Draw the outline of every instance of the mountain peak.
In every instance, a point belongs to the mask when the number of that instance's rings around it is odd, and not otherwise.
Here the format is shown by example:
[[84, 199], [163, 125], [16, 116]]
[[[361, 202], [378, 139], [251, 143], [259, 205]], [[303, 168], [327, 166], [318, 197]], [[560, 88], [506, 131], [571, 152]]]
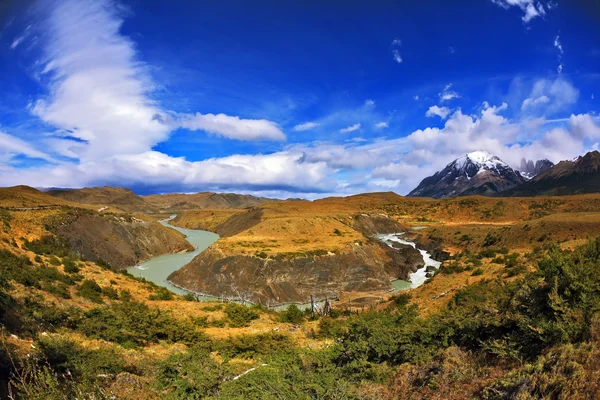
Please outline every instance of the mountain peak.
[[486, 151], [473, 151], [451, 162], [441, 171], [423, 180], [416, 189], [411, 192], [408, 196], [419, 196], [439, 198], [478, 194], [491, 195], [513, 187], [526, 181], [521, 175], [498, 157], [493, 155]]

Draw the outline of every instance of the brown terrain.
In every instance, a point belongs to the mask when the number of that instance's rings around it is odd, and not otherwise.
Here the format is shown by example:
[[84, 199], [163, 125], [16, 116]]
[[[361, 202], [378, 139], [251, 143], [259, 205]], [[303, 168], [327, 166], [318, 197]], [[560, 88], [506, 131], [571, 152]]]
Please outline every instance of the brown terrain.
[[[406, 236], [431, 253], [435, 259], [443, 260], [448, 253], [479, 251], [487, 239], [495, 249], [503, 247], [524, 254], [551, 242], [560, 243], [562, 247], [573, 247], [600, 233], [600, 195], [586, 195], [563, 197], [519, 198], [493, 198], [478, 196], [450, 199], [405, 198], [391, 193], [377, 193], [340, 198], [332, 198], [309, 202], [288, 202], [268, 203], [246, 210], [222, 212], [217, 211], [183, 211], [172, 223], [181, 227], [207, 229], [223, 236], [206, 251], [171, 276], [172, 282], [198, 292], [233, 297], [242, 293], [252, 299], [266, 303], [293, 302], [307, 302], [310, 296], [348, 299], [389, 297], [390, 280], [404, 279], [419, 266], [420, 257], [408, 248], [393, 250], [373, 239], [374, 234], [409, 231]], [[417, 291], [438, 292], [429, 298], [445, 293], [449, 289], [501, 273], [495, 265], [490, 265], [481, 276], [470, 278], [470, 272], [437, 278]], [[446, 301], [441, 295], [439, 302]]]
[[[44, 227], [36, 232], [56, 245], [66, 244], [80, 256], [88, 260], [104, 263], [114, 269], [121, 269], [132, 266], [140, 262], [162, 254], [193, 250], [183, 235], [158, 223], [142, 215], [135, 216], [125, 213], [113, 213], [108, 210], [98, 211], [96, 206], [81, 204], [58, 198], [32, 188], [22, 186], [18, 187], [0, 189], [0, 209], [9, 214], [15, 230], [24, 229], [16, 236], [24, 240], [32, 240], [36, 238], [31, 227]], [[118, 189], [105, 191], [114, 193], [121, 191]], [[130, 208], [131, 204], [126, 204], [124, 208]]]
[[144, 200], [164, 212], [169, 211], [177, 211], [193, 209], [241, 209], [251, 207], [268, 202], [279, 201], [274, 199], [231, 193], [224, 193], [202, 192], [193, 194], [164, 194], [144, 196]]

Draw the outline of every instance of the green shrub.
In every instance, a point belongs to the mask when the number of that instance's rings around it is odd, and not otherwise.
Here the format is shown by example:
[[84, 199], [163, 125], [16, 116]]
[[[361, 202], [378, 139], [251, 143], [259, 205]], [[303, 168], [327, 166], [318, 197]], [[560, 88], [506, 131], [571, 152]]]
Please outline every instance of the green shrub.
[[345, 320], [335, 319], [326, 316], [319, 319], [318, 326], [318, 330], [315, 337], [322, 338], [329, 338], [336, 339], [342, 337], [347, 333], [347, 323]]
[[[195, 345], [209, 342], [208, 338], [202, 332], [198, 331], [191, 321], [180, 321], [157, 309], [148, 307], [145, 303], [124, 300], [120, 302], [113, 302], [107, 307], [94, 308], [85, 313], [77, 328], [83, 333], [88, 336], [118, 343], [126, 347], [133, 347], [148, 343], [156, 343], [160, 341], [166, 341], [171, 343], [178, 342], [188, 345]], [[120, 296], [123, 298], [123, 291]]]
[[474, 276], [478, 276], [483, 275], [484, 271], [482, 268], [478, 268], [474, 270], [471, 275]]
[[169, 399], [203, 399], [212, 394], [215, 394], [218, 387], [222, 380], [223, 368], [221, 365], [211, 358], [209, 349], [203, 346], [194, 346], [185, 353], [179, 353], [172, 355], [160, 363], [157, 380], [160, 389], [166, 391]]
[[60, 257], [64, 257], [70, 255], [70, 245], [65, 241], [55, 236], [51, 235], [46, 235], [32, 241], [25, 241], [24, 244], [27, 249], [37, 254], [46, 255], [52, 255]]
[[270, 332], [262, 334], [234, 336], [216, 343], [215, 346], [221, 355], [231, 358], [237, 357], [246, 358], [250, 358], [259, 355], [273, 355], [294, 348], [293, 342], [289, 336], [279, 333]]
[[235, 303], [230, 303], [225, 307], [224, 311], [231, 327], [244, 327], [248, 326], [251, 321], [259, 318], [259, 312], [246, 306]]
[[162, 301], [173, 300], [174, 297], [172, 292], [166, 288], [164, 287], [159, 287], [154, 291], [155, 292], [150, 294], [149, 299], [152, 300], [158, 300]]
[[280, 313], [280, 321], [282, 322], [296, 324], [301, 324], [304, 320], [304, 312], [298, 308], [295, 304], [291, 304], [285, 310]]
[[82, 283], [78, 289], [77, 293], [81, 297], [85, 298], [93, 302], [98, 303], [103, 303], [103, 297], [102, 299], [103, 290], [96, 282], [92, 280], [86, 279]]
[[73, 259], [65, 257], [64, 259], [63, 257], [62, 263], [64, 267], [64, 272], [69, 273], [78, 273], [81, 271], [80, 270], [76, 263]]

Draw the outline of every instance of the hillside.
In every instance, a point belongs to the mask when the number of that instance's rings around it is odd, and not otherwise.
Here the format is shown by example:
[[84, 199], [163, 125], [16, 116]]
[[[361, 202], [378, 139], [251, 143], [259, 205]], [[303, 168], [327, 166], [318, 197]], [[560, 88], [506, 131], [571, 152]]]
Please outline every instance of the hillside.
[[403, 231], [407, 228], [384, 216], [359, 213], [361, 207], [354, 204], [378, 203], [391, 195], [385, 194], [379, 198], [375, 195], [368, 195], [361, 198], [331, 199], [325, 201], [305, 202], [290, 201], [266, 204], [235, 214], [212, 227], [222, 237], [206, 251], [197, 256], [192, 262], [172, 274], [168, 279], [176, 284], [200, 293], [233, 297], [240, 293], [245, 293], [254, 301], [259, 301], [264, 304], [276, 304], [284, 302], [308, 302], [311, 295], [319, 299], [334, 298], [342, 291], [370, 292], [374, 291], [385, 292], [392, 289], [391, 281], [395, 279], [408, 279], [408, 274], [414, 271], [424, 263], [418, 252], [409, 246], [395, 251], [369, 236], [376, 233], [393, 233]]
[[158, 209], [128, 189], [122, 188], [104, 186], [106, 187], [99, 187], [76, 189], [55, 189], [45, 192], [51, 196], [69, 201], [74, 203], [91, 204], [105, 207], [110, 206], [125, 212], [153, 213], [158, 211]]
[[499, 158], [482, 151], [470, 153], [449, 163], [444, 169], [425, 179], [407, 195], [413, 197], [423, 197], [442, 198], [472, 195], [494, 195], [524, 183], [526, 179]]
[[[376, 193], [308, 202], [276, 202], [244, 210], [185, 211], [180, 223], [203, 223], [201, 215], [215, 217], [210, 224], [224, 236], [191, 264], [202, 267], [179, 270], [201, 279], [192, 284], [218, 287], [224, 295], [233, 287], [236, 299], [248, 298], [244, 289], [259, 293], [257, 300], [303, 298], [306, 294], [327, 295], [340, 290], [327, 316], [322, 309], [314, 315], [292, 308], [282, 313], [253, 306], [195, 301], [194, 296], [180, 297], [155, 285], [95, 263], [83, 250], [100, 249], [120, 255], [122, 242], [142, 245], [158, 234], [151, 219], [68, 206], [0, 210], [0, 326], [0, 397], [7, 397], [7, 385], [26, 399], [107, 398], [138, 400], [170, 398], [247, 399], [306, 398], [306, 392], [320, 398], [367, 399], [428, 398], [432, 399], [509, 398], [515, 391], [527, 398], [593, 398], [598, 395], [598, 294], [596, 280], [599, 242], [588, 239], [600, 234], [600, 195], [523, 198], [462, 197], [449, 199], [404, 198], [392, 193]], [[453, 254], [426, 285], [395, 295], [382, 290], [383, 282], [418, 261], [411, 249], [383, 247], [369, 239], [370, 234], [401, 231], [427, 249]], [[11, 204], [43, 204], [48, 195], [20, 187], [10, 198]]]
[[502, 196], [559, 196], [589, 193], [596, 193], [600, 192], [600, 152], [594, 151], [586, 154], [572, 161], [562, 161], [553, 167], [539, 174], [529, 181], [517, 187], [503, 193]]
[[[105, 214], [66, 207], [29, 210], [2, 210], [0, 240], [0, 397], [8, 397], [8, 380], [12, 392], [31, 400], [86, 399], [279, 399], [331, 398], [352, 399], [496, 399], [513, 397], [586, 399], [598, 397], [600, 347], [597, 279], [600, 242], [586, 239], [600, 234], [600, 195], [530, 198], [465, 197], [441, 200], [408, 198], [382, 193], [319, 200], [315, 202], [283, 202], [235, 212], [226, 227], [231, 235], [221, 240], [230, 249], [254, 237], [278, 239], [281, 246], [263, 249], [271, 258], [296, 246], [307, 249], [345, 244], [363, 235], [412, 227], [425, 228], [411, 231], [415, 241], [437, 243], [454, 254], [428, 283], [416, 289], [395, 295], [373, 292], [344, 293], [329, 312], [306, 313], [293, 308], [283, 312], [229, 303], [195, 301], [194, 296], [178, 297], [157, 286], [79, 258], [70, 244], [50, 246], [45, 237], [56, 237], [56, 225], [68, 228], [100, 224], [95, 218], [138, 224], [125, 214]], [[235, 265], [221, 260], [217, 276]], [[310, 276], [314, 263], [294, 266], [308, 269], [301, 272]], [[363, 255], [378, 248], [362, 243]], [[293, 238], [312, 239], [306, 243], [293, 243]], [[330, 235], [333, 226], [342, 234]], [[130, 230], [134, 238], [140, 231]], [[269, 280], [281, 278], [274, 273]]]
[[232, 193], [223, 193], [203, 192], [192, 194], [161, 194], [144, 196], [144, 200], [163, 211], [177, 211], [193, 209], [241, 209], [279, 200], [249, 195], [244, 195]]
[[65, 199], [53, 197], [46, 193], [28, 186], [17, 186], [11, 187], [0, 188], [0, 207], [7, 208], [30, 208], [72, 206], [75, 204]]

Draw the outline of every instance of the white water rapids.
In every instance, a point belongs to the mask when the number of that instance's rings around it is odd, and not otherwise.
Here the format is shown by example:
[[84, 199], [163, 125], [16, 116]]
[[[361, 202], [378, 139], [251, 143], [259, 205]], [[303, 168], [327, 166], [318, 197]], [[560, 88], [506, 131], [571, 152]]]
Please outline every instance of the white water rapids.
[[[391, 247], [392, 247], [393, 242], [409, 245], [418, 250], [421, 254], [424, 262], [424, 266], [413, 273], [409, 274], [410, 284], [409, 288], [416, 288], [423, 284], [428, 278], [426, 277], [427, 271], [427, 267], [431, 266], [437, 269], [441, 266], [441, 262], [434, 260], [426, 250], [418, 249], [415, 243], [401, 238], [404, 233], [395, 233], [393, 234], [381, 234], [376, 236], [378, 240], [379, 240]], [[397, 290], [407, 289], [406, 285], [394, 285]], [[405, 282], [404, 280], [399, 282]]]

